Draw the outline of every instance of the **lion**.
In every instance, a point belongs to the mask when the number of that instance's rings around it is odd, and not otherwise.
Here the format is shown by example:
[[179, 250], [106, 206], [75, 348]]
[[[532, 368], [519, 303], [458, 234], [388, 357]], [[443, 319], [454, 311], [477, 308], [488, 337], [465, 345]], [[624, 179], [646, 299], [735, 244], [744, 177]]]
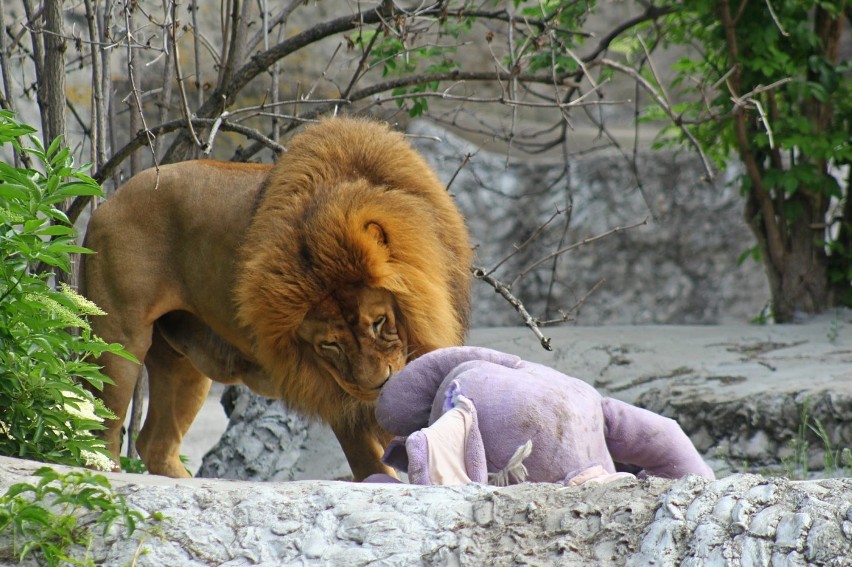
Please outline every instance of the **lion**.
[[[92, 319], [93, 332], [106, 341], [121, 343], [148, 369], [150, 401], [145, 421], [135, 446], [150, 473], [174, 477], [188, 476], [179, 456], [181, 442], [214, 382], [245, 385], [261, 396], [281, 399], [290, 408], [328, 423], [339, 441], [356, 481], [375, 473], [394, 474], [380, 459], [389, 437], [376, 423], [373, 404], [383, 383], [409, 361], [436, 348], [462, 344], [468, 327], [472, 254], [467, 227], [446, 188], [402, 134], [372, 120], [340, 117], [323, 120], [294, 136], [275, 166], [198, 160], [169, 165], [136, 174], [92, 214], [84, 244], [96, 252], [82, 261], [80, 284], [83, 293], [108, 313]], [[117, 463], [120, 432], [140, 369], [139, 363], [106, 353], [100, 360], [104, 373], [115, 382], [96, 393], [118, 418], [107, 422], [104, 438]]]

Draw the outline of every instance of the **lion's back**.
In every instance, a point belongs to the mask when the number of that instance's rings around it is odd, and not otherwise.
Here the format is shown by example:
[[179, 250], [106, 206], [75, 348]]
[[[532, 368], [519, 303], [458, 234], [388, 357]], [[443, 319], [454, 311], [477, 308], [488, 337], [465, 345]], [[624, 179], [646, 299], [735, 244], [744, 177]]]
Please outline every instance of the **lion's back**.
[[104, 203], [95, 210], [88, 225], [84, 244], [96, 252], [83, 258], [80, 276], [81, 290], [96, 302], [102, 302], [115, 310], [132, 301], [149, 307], [167, 293], [186, 298], [196, 288], [221, 279], [221, 274], [233, 269], [240, 242], [250, 220], [258, 190], [270, 166], [236, 164], [199, 160], [162, 166], [143, 171], [126, 182]]

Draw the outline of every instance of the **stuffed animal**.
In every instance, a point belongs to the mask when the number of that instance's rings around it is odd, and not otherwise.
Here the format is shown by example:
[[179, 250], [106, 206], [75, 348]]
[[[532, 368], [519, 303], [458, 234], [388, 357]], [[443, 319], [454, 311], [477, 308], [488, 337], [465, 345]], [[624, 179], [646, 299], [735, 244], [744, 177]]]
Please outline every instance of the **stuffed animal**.
[[[412, 484], [463, 484], [473, 482], [507, 485], [525, 481], [561, 483], [571, 485], [592, 481], [607, 481], [630, 473], [616, 471], [628, 469], [641, 474], [675, 479], [692, 473], [712, 480], [714, 476], [676, 421], [611, 398], [603, 397], [589, 384], [540, 364], [528, 362], [509, 354], [479, 347], [455, 347], [436, 350], [411, 362], [384, 385], [377, 401], [376, 413], [380, 426], [396, 437], [388, 447], [382, 460], [396, 469], [406, 471]], [[377, 482], [394, 480], [384, 475], [375, 475], [367, 480]]]

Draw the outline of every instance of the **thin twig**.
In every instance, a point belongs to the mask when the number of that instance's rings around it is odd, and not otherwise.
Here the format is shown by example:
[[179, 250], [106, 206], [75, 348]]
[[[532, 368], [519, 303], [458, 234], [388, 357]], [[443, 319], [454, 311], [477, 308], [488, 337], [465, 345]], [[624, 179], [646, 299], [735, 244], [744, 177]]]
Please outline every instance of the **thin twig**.
[[543, 223], [537, 227], [527, 239], [519, 245], [515, 245], [513, 251], [498, 262], [497, 264], [487, 271], [485, 275], [490, 275], [500, 268], [503, 264], [521, 251], [530, 243], [535, 240], [550, 223], [558, 216], [566, 212], [557, 208], [553, 214]]
[[789, 37], [789, 33], [785, 31], [778, 18], [775, 12], [770, 0], [765, 0], [767, 6], [773, 21], [781, 34], [785, 37]]
[[176, 79], [178, 84], [181, 103], [181, 111], [183, 116], [186, 121], [187, 129], [191, 137], [194, 144], [198, 147], [203, 148], [203, 144], [199, 139], [195, 131], [191, 120], [192, 114], [189, 108], [188, 101], [184, 84], [185, 78], [183, 77], [180, 63], [179, 48], [176, 33], [177, 24], [176, 15], [177, 4], [175, 1], [172, 6], [171, 39], [175, 69]]
[[596, 236], [588, 237], [583, 240], [557, 250], [536, 261], [520, 273], [516, 277], [511, 283], [509, 287], [512, 288], [524, 277], [538, 266], [556, 256], [560, 255], [611, 235], [642, 226], [647, 224], [648, 218], [646, 217], [643, 221], [627, 226], [618, 226], [606, 232]]
[[664, 99], [670, 108], [672, 105], [671, 99], [667, 92], [658, 72], [657, 71], [650, 53], [647, 46], [642, 38], [641, 34], [637, 34], [637, 37], [645, 53], [645, 59], [648, 63], [648, 66], [656, 83], [660, 90]]
[[603, 57], [600, 61], [603, 64], [618, 70], [632, 77], [635, 81], [639, 82], [665, 112], [676, 126], [678, 126], [696, 150], [701, 159], [709, 181], [715, 179], [715, 175], [707, 157], [703, 149], [698, 141], [689, 129], [685, 126], [680, 118], [676, 116], [671, 106], [650, 83], [635, 70], [615, 61]]
[[474, 277], [492, 286], [496, 292], [509, 302], [512, 306], [521, 316], [525, 325], [529, 328], [538, 339], [542, 347], [548, 351], [552, 351], [551, 342], [550, 338], [544, 336], [539, 328], [537, 321], [530, 315], [520, 300], [513, 295], [509, 286], [492, 276], [486, 274], [482, 268], [473, 266], [472, 271]]
[[774, 82], [768, 86], [759, 85], [751, 91], [741, 96], [737, 96], [733, 87], [728, 80], [727, 84], [734, 106], [749, 109], [751, 104], [756, 108], [767, 133], [770, 149], [775, 149], [773, 132], [766, 114], [762, 105], [755, 97], [758, 94], [774, 89], [793, 80], [789, 77]]
[[133, 41], [130, 16], [130, 7], [127, 0], [123, 0], [125, 21], [127, 48], [127, 59], [128, 78], [131, 88], [131, 94], [136, 104], [136, 109], [141, 120], [145, 137], [151, 150], [155, 169], [159, 172], [159, 165], [157, 161], [156, 144], [156, 138], [148, 128], [143, 111], [141, 99], [135, 81], [133, 62]]
[[479, 151], [472, 153], [467, 152], [462, 161], [456, 169], [448, 182], [446, 186], [447, 191], [449, 191], [453, 183], [459, 174], [470, 162], [472, 158], [476, 155]]
[[539, 321], [540, 326], [546, 326], [565, 322], [570, 320], [569, 314], [577, 310], [584, 305], [591, 295], [595, 293], [605, 282], [605, 279], [601, 279], [572, 306], [566, 310], [559, 310], [561, 317], [560, 319], [556, 319]]

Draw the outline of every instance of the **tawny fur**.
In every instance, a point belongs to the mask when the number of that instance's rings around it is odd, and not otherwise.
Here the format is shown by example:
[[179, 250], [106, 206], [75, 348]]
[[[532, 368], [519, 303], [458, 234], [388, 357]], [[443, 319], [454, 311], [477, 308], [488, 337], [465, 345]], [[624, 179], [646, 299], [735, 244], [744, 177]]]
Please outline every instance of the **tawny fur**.
[[[408, 359], [440, 347], [461, 344], [467, 327], [471, 255], [465, 224], [440, 180], [400, 134], [368, 120], [334, 118], [310, 127], [290, 141], [288, 150], [271, 170], [256, 166], [199, 161], [163, 167], [137, 175], [94, 213], [86, 243], [99, 253], [84, 260], [81, 288], [110, 314], [93, 320], [94, 330], [106, 340], [120, 342], [148, 366], [153, 402], [137, 445], [151, 472], [173, 476], [185, 475], [177, 456], [181, 439], [202, 403], [211, 379], [228, 383], [243, 382], [260, 394], [278, 398], [306, 415], [320, 417], [332, 426], [358, 478], [382, 470], [378, 443], [387, 439], [374, 420], [373, 403], [352, 398], [319, 361], [314, 347], [298, 337], [307, 317], [324, 321], [329, 329], [345, 326], [343, 319], [353, 314], [317, 309], [331, 298], [359, 298], [362, 289], [386, 290], [395, 302], [399, 335], [407, 339]], [[106, 387], [101, 397], [119, 417], [105, 434], [112, 452], [117, 453], [119, 432], [139, 367], [107, 354], [101, 362], [117, 385]]]
[[[471, 253], [464, 222], [443, 185], [432, 170], [400, 134], [381, 124], [365, 120], [335, 119], [309, 129], [293, 139], [265, 182], [261, 203], [246, 236], [245, 257], [235, 291], [240, 321], [251, 329], [259, 362], [277, 374], [287, 374], [284, 399], [295, 401], [302, 411], [316, 412], [328, 421], [351, 416], [352, 407], [329, 407], [326, 401], [331, 394], [346, 406], [356, 401], [316, 386], [323, 382], [321, 373], [303, 354], [295, 334], [310, 307], [337, 289], [359, 284], [390, 290], [400, 305], [412, 355], [463, 343], [469, 309], [469, 272]], [[376, 222], [383, 228], [388, 243], [384, 246], [368, 233], [367, 225]], [[357, 413], [373, 411], [371, 405], [357, 409]], [[281, 266], [299, 267], [281, 273]]]

